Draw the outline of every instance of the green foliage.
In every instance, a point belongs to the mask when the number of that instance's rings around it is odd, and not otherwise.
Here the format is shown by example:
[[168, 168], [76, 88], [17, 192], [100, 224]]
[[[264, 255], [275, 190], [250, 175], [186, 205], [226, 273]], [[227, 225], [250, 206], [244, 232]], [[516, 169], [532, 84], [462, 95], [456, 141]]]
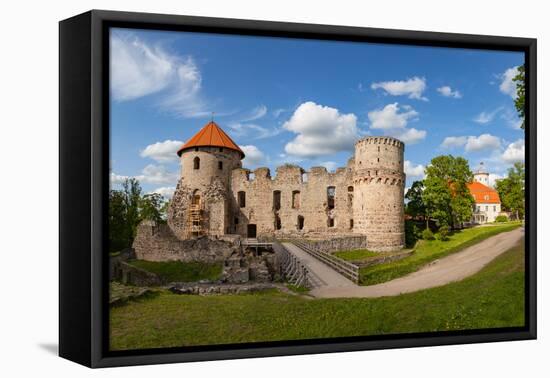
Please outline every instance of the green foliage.
[[422, 194], [424, 189], [424, 185], [422, 181], [414, 181], [410, 188], [407, 192], [404, 198], [408, 201], [406, 205], [405, 213], [413, 217], [422, 216], [426, 216], [426, 207], [422, 198]]
[[423, 240], [418, 242], [412, 255], [401, 260], [386, 263], [374, 266], [360, 268], [360, 283], [363, 285], [372, 285], [388, 281], [416, 271], [425, 265], [435, 260], [456, 252], [502, 232], [510, 231], [522, 225], [518, 222], [471, 228], [455, 232], [448, 236], [448, 240], [444, 241], [440, 240]]
[[468, 161], [461, 157], [455, 157], [451, 155], [443, 155], [433, 158], [426, 170], [427, 175], [424, 181], [425, 190], [422, 193], [422, 199], [425, 205], [428, 216], [436, 220], [437, 224], [441, 226], [461, 227], [463, 223], [470, 220], [472, 215], [474, 200], [469, 191], [467, 184], [472, 181], [473, 175], [469, 168]]
[[524, 326], [525, 285], [523, 242], [517, 247], [502, 254], [473, 276], [444, 286], [392, 297], [367, 298], [310, 299], [299, 296], [275, 292], [256, 294], [204, 296], [192, 295], [176, 295], [165, 291], [153, 298], [131, 301], [124, 305], [110, 309], [110, 348], [116, 350], [273, 341], [373, 335], [391, 335], [415, 332], [429, 332], [495, 328]]
[[129, 264], [155, 274], [161, 278], [164, 282], [194, 282], [202, 280], [207, 280], [214, 281], [220, 278], [223, 268], [221, 263], [210, 264], [198, 262], [193, 262], [171, 261], [160, 262], [140, 260], [134, 260], [129, 262]]
[[405, 224], [405, 246], [408, 248], [413, 248], [418, 240], [422, 237], [422, 232], [418, 226], [412, 221], [406, 219]]
[[435, 237], [432, 231], [428, 228], [427, 228], [422, 231], [422, 239], [425, 240], [434, 240], [435, 238]]
[[131, 178], [125, 180], [122, 184], [122, 190], [110, 190], [109, 197], [109, 251], [112, 252], [131, 247], [133, 241], [135, 237], [138, 224], [145, 219], [152, 220], [161, 223], [165, 221], [166, 215], [167, 203], [163, 202], [163, 197], [158, 193], [142, 195], [142, 190], [138, 180]]
[[516, 97], [514, 101], [515, 106], [519, 116], [522, 120], [521, 128], [524, 129], [525, 127], [525, 67], [526, 66], [522, 65], [518, 67], [518, 73], [513, 79], [516, 85]]
[[449, 227], [444, 225], [440, 227], [436, 236], [437, 239], [441, 241], [445, 241], [449, 240], [449, 234], [450, 232]]
[[499, 223], [506, 222], [508, 221], [508, 217], [505, 215], [499, 215], [495, 218], [495, 222]]
[[518, 220], [523, 219], [525, 211], [525, 195], [524, 191], [525, 185], [525, 168], [524, 163], [515, 163], [513, 167], [508, 170], [508, 174], [506, 178], [501, 179], [496, 181], [496, 190], [498, 191], [501, 201], [503, 209], [511, 212], [514, 214], [514, 218]]

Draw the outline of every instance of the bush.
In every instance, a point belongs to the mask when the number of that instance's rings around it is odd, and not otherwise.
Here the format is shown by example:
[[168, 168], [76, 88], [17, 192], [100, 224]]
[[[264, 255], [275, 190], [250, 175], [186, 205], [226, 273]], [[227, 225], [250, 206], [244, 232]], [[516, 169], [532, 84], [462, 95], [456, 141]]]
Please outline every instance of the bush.
[[443, 241], [444, 241], [448, 240], [449, 232], [449, 227], [447, 226], [441, 226], [437, 234], [437, 239]]
[[413, 248], [415, 245], [418, 239], [422, 238], [422, 234], [420, 230], [415, 223], [409, 220], [405, 221], [405, 246], [408, 248]]
[[505, 215], [499, 215], [495, 218], [495, 222], [499, 223], [502, 222], [506, 222], [508, 221], [508, 217]]
[[430, 229], [428, 228], [426, 228], [422, 233], [422, 239], [427, 240], [433, 240], [435, 239], [434, 235]]

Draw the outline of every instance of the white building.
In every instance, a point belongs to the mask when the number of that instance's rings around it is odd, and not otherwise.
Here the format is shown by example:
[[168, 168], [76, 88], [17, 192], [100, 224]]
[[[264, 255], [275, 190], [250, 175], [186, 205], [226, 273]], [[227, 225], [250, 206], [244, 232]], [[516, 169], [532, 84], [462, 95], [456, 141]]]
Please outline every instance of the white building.
[[469, 190], [475, 201], [472, 223], [481, 224], [495, 221], [496, 217], [501, 213], [501, 203], [498, 192], [489, 185], [489, 175], [482, 162], [479, 167], [474, 172], [474, 181], [468, 185]]

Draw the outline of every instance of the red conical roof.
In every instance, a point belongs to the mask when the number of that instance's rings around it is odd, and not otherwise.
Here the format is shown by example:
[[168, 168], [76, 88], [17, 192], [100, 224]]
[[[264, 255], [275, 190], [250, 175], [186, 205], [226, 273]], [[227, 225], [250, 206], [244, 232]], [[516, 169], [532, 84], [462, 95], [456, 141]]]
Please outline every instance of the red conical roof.
[[238, 146], [215, 122], [212, 121], [207, 124], [196, 134], [183, 145], [177, 152], [178, 156], [181, 156], [182, 152], [191, 148], [208, 146], [219, 147], [223, 147], [237, 151], [241, 154], [241, 159], [244, 158], [245, 154]]

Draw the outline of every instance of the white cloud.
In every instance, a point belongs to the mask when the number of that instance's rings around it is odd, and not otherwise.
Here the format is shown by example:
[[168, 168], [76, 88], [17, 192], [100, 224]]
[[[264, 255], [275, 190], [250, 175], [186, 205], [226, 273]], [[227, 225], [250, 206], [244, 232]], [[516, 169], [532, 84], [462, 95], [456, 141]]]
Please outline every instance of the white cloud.
[[467, 141], [468, 138], [465, 136], [449, 136], [451, 137], [446, 137], [441, 145], [441, 147], [445, 148], [449, 148], [449, 149], [461, 147], [465, 145]]
[[110, 180], [112, 184], [118, 184], [122, 183], [125, 179], [133, 178], [137, 179], [140, 183], [160, 185], [167, 184], [173, 184], [177, 182], [179, 178], [179, 173], [175, 172], [169, 172], [165, 166], [159, 165], [155, 165], [151, 164], [144, 167], [140, 175], [132, 176], [128, 176], [120, 175], [113, 173], [110, 174]]
[[492, 122], [497, 114], [503, 110], [503, 107], [499, 107], [493, 111], [489, 112], [484, 111], [474, 118], [473, 121], [480, 124], [486, 124]]
[[477, 152], [487, 150], [496, 150], [500, 149], [501, 145], [501, 140], [497, 137], [490, 134], [482, 134], [478, 136], [454, 136], [446, 137], [442, 143], [441, 147], [449, 149], [464, 147], [465, 152]]
[[404, 170], [407, 177], [413, 177], [424, 178], [425, 174], [424, 170], [426, 170], [424, 166], [420, 164], [416, 165], [407, 159], [404, 163]]
[[162, 142], [158, 142], [149, 145], [145, 147], [145, 149], [140, 152], [140, 157], [147, 157], [152, 159], [158, 162], [163, 162], [178, 161], [177, 150], [182, 146], [184, 142], [175, 140], [166, 140]]
[[502, 155], [502, 160], [508, 163], [523, 162], [525, 159], [525, 146], [524, 139], [519, 139], [514, 142], [509, 144], [506, 149]]
[[174, 193], [176, 188], [174, 187], [161, 187], [157, 188], [148, 193], [148, 194], [157, 193], [163, 196], [166, 200], [170, 200], [172, 197]]
[[338, 169], [338, 165], [336, 162], [332, 161], [325, 161], [327, 162], [323, 162], [319, 164], [324, 167], [329, 171], [334, 171], [337, 167]]
[[483, 134], [477, 137], [473, 136], [469, 136], [465, 145], [465, 152], [477, 152], [485, 150], [494, 150], [499, 149], [501, 145], [500, 138], [497, 137], [490, 134]]
[[371, 88], [375, 90], [381, 88], [387, 93], [394, 96], [406, 95], [412, 99], [418, 99], [426, 101], [428, 100], [427, 98], [422, 96], [423, 93], [426, 88], [426, 78], [414, 77], [408, 79], [404, 81], [391, 81], [372, 83]]
[[390, 135], [400, 140], [406, 144], [414, 144], [426, 138], [427, 132], [424, 130], [418, 130], [414, 128], [410, 128], [402, 132], [396, 131], [398, 132], [391, 132]]
[[457, 90], [454, 90], [454, 92], [450, 86], [443, 86], [438, 88], [437, 89], [437, 90], [441, 95], [445, 97], [449, 97], [457, 99], [462, 98], [462, 94]]
[[268, 108], [264, 105], [260, 105], [252, 110], [251, 112], [242, 119], [241, 118], [240, 122], [248, 122], [253, 121], [259, 119], [263, 117], [267, 114]]
[[293, 140], [286, 144], [285, 151], [288, 154], [301, 157], [315, 157], [333, 154], [340, 151], [352, 151], [355, 142], [360, 135], [359, 129], [357, 127], [357, 118], [353, 113], [347, 114], [341, 114], [338, 109], [320, 105], [313, 102], [304, 102], [295, 111], [289, 120], [283, 124], [283, 128], [294, 133], [298, 134]]
[[283, 131], [279, 128], [275, 128], [271, 129], [251, 123], [247, 123], [234, 122], [227, 125], [231, 130], [231, 135], [238, 137], [250, 136], [254, 139], [263, 139], [275, 136], [281, 133]]
[[[383, 130], [399, 128], [405, 128], [409, 120], [415, 118], [418, 114], [413, 108], [399, 107], [398, 103], [387, 104], [383, 109], [374, 110], [368, 113], [368, 117], [371, 124], [371, 129], [383, 129]], [[401, 110], [405, 108], [405, 112]]]
[[368, 117], [370, 122], [370, 128], [383, 130], [385, 135], [387, 135], [395, 137], [407, 144], [413, 144], [425, 138], [427, 134], [425, 130], [418, 130], [414, 128], [407, 129], [408, 122], [417, 118], [418, 114], [411, 106], [401, 106], [400, 108], [399, 103], [387, 104], [384, 108], [374, 110], [368, 113]]
[[521, 130], [521, 127], [523, 123], [522, 119], [518, 117], [517, 113], [509, 109], [506, 109], [501, 116], [502, 119], [508, 124], [510, 128], [517, 130]]
[[242, 164], [246, 167], [254, 167], [264, 162], [265, 156], [263, 152], [259, 150], [256, 146], [252, 145], [241, 145], [240, 148], [245, 153], [245, 157]]
[[111, 91], [113, 98], [117, 101], [128, 101], [157, 93], [163, 93], [158, 105], [162, 108], [174, 112], [178, 115], [186, 117], [202, 116], [208, 114], [205, 110], [205, 105], [200, 95], [201, 84], [202, 80], [201, 74], [192, 57], [182, 57], [169, 54], [159, 45], [151, 45], [129, 33], [115, 33], [111, 38], [110, 44], [111, 50], [110, 72], [111, 76]]
[[517, 94], [516, 89], [516, 85], [513, 79], [518, 73], [518, 67], [516, 66], [514, 67], [508, 68], [505, 72], [499, 75], [501, 82], [499, 88], [502, 93], [506, 94], [515, 99]]

